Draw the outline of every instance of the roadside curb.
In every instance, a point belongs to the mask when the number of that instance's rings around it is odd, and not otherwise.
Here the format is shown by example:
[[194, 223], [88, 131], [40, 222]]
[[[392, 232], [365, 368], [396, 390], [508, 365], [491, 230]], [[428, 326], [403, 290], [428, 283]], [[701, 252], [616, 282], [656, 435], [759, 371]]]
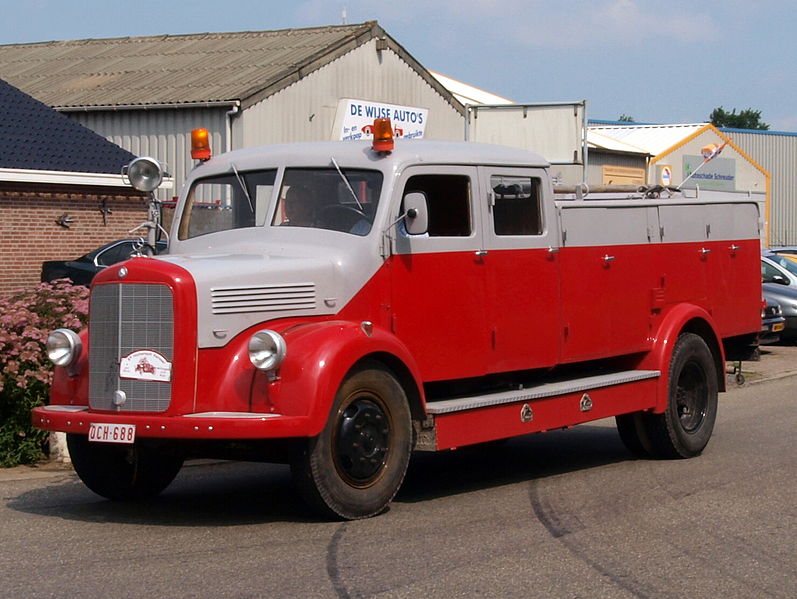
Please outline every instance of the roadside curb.
[[[22, 465], [9, 468], [0, 468], [0, 483], [27, 480], [53, 478], [64, 475], [71, 477], [77, 476], [70, 462], [62, 462], [53, 460], [39, 462], [38, 464]], [[186, 468], [224, 463], [226, 460], [208, 459], [194, 459], [186, 461], [183, 467]]]
[[745, 384], [740, 386], [747, 386], [756, 385], [761, 383], [766, 382], [797, 376], [797, 370], [795, 371], [791, 371], [779, 373], [774, 374], [763, 377], [750, 380], [746, 380]]
[[43, 462], [38, 465], [24, 465], [0, 469], [0, 483], [7, 482], [38, 479], [51, 478], [65, 475], [74, 476], [74, 471], [71, 464], [62, 464], [55, 462]]

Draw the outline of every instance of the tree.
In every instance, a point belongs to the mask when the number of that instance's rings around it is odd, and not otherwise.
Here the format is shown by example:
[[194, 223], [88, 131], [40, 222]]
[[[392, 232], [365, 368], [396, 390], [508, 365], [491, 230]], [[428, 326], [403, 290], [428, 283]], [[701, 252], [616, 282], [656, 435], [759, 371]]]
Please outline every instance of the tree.
[[757, 111], [750, 108], [740, 111], [737, 115], [735, 107], [731, 112], [727, 112], [722, 106], [714, 109], [709, 117], [711, 124], [717, 127], [723, 127], [743, 129], [765, 130], [769, 130], [769, 125], [761, 121], [761, 110]]
[[621, 122], [626, 122], [631, 123], [635, 122], [634, 118], [629, 115], [623, 114], [619, 117], [618, 121]]

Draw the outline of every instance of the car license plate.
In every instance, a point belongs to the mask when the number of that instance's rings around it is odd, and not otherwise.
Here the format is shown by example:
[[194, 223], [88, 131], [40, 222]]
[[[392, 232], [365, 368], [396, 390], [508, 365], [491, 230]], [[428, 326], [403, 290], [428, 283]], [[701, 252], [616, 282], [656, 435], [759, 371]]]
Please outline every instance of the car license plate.
[[94, 442], [121, 443], [130, 444], [134, 443], [135, 437], [135, 425], [131, 424], [115, 424], [91, 423], [87, 440]]

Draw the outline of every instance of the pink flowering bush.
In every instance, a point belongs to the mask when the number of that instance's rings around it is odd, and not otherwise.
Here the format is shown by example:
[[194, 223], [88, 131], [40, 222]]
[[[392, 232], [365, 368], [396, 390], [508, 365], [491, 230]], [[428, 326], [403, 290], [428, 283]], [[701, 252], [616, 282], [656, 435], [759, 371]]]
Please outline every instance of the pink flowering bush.
[[8, 467], [36, 461], [43, 458], [46, 452], [48, 433], [32, 428], [30, 414], [32, 408], [45, 403], [53, 375], [53, 365], [46, 356], [45, 345], [48, 333], [57, 328], [69, 328], [78, 332], [87, 321], [89, 291], [86, 287], [74, 286], [67, 278], [50, 283], [43, 283], [31, 289], [26, 289], [6, 297], [0, 297], [0, 467]]

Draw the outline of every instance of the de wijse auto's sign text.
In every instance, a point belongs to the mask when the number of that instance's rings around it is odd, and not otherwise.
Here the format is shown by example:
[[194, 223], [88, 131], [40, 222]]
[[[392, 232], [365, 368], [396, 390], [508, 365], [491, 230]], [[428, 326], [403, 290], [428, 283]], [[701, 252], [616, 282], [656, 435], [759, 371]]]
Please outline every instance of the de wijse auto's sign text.
[[348, 140], [371, 139], [374, 120], [378, 118], [389, 118], [393, 126], [395, 136], [401, 138], [423, 138], [428, 117], [428, 109], [348, 99], [340, 101], [338, 116], [341, 124], [339, 131], [338, 140]]

